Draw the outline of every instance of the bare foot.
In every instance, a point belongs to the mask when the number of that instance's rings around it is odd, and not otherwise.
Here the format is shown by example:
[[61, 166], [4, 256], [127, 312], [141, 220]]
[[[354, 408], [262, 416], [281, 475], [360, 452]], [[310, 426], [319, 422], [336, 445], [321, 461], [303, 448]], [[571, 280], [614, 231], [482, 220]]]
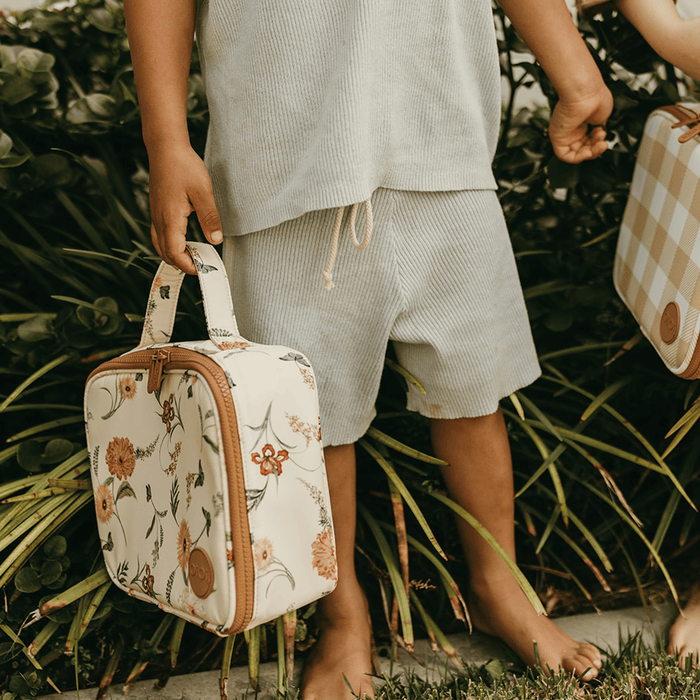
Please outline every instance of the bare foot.
[[306, 663], [301, 683], [301, 700], [350, 700], [356, 696], [374, 698], [372, 678], [371, 635], [371, 624], [366, 601], [363, 594], [354, 606], [346, 606], [341, 614], [337, 614], [333, 611], [324, 609], [319, 613], [321, 630], [320, 635]]
[[666, 653], [673, 654], [678, 654], [681, 664], [685, 666], [685, 658], [690, 657], [696, 666], [700, 661], [700, 583], [696, 583], [691, 590], [689, 598], [683, 610], [683, 615], [678, 617], [669, 631], [669, 641]]
[[548, 668], [553, 671], [562, 670], [572, 673], [587, 681], [596, 677], [602, 664], [599, 650], [591, 644], [576, 641], [560, 629], [548, 618], [536, 613], [516, 582], [511, 579], [488, 590], [484, 587], [477, 591], [473, 584], [469, 599], [469, 608], [474, 626], [481, 631], [501, 638], [528, 666], [538, 666], [533, 643], [536, 642], [541, 665], [548, 676]]

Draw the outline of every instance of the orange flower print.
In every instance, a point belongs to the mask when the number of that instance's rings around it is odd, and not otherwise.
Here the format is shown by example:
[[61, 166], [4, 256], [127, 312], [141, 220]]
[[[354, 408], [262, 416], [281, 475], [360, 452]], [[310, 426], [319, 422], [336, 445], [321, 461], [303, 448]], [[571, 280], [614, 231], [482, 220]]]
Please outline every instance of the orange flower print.
[[128, 438], [123, 438], [115, 437], [109, 444], [106, 453], [106, 460], [109, 472], [120, 480], [125, 479], [131, 476], [135, 467], [135, 460], [134, 447]]
[[131, 399], [135, 395], [137, 388], [136, 382], [130, 376], [126, 376], [120, 380], [119, 385], [119, 390], [123, 399]]
[[166, 432], [170, 432], [171, 428], [171, 424], [173, 420], [175, 415], [173, 405], [174, 399], [174, 395], [171, 393], [168, 398], [168, 399], [163, 402], [163, 412], [161, 415], [162, 420], [166, 426]]
[[303, 379], [303, 383], [309, 385], [311, 389], [315, 389], [315, 383], [314, 378], [311, 372], [307, 369], [300, 367], [300, 371]]
[[246, 349], [244, 348], [252, 347], [252, 343], [245, 341], [222, 341], [217, 344], [223, 350]]
[[270, 567], [274, 560], [273, 548], [270, 540], [266, 538], [263, 538], [255, 541], [253, 550], [256, 567], [259, 573], [263, 573]]
[[177, 541], [177, 557], [179, 566], [186, 572], [192, 547], [192, 541], [188, 523], [183, 519], [180, 525]]
[[112, 494], [109, 488], [104, 485], [98, 485], [95, 495], [95, 502], [97, 519], [103, 524], [108, 522], [114, 513], [114, 502]]
[[162, 284], [162, 279], [160, 275], [156, 275], [156, 276], [153, 283], [154, 288], [158, 288], [163, 285]]
[[151, 573], [150, 566], [146, 563], [145, 570], [145, 574], [142, 578], [142, 584], [147, 594], [155, 598], [154, 585], [154, 577]]
[[276, 455], [272, 445], [266, 444], [262, 450], [262, 456], [258, 453], [252, 453], [251, 458], [254, 463], [260, 465], [260, 471], [262, 475], [268, 475], [273, 473], [277, 476], [281, 475], [282, 471], [282, 462], [288, 459], [288, 450], [279, 450]]
[[312, 545], [312, 565], [321, 577], [334, 581], [337, 577], [337, 570], [333, 540], [330, 529], [324, 529], [316, 538]]
[[317, 426], [303, 421], [297, 416], [286, 413], [290, 427], [293, 432], [301, 434], [306, 440], [306, 444], [307, 448], [312, 439], [318, 442], [321, 442], [320, 423], [320, 417], [319, 417]]

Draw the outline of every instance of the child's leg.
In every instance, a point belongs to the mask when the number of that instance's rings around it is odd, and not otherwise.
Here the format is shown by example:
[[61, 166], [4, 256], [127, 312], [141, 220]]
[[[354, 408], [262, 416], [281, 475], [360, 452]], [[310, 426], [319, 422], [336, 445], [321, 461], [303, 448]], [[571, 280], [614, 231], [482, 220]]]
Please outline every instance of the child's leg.
[[324, 452], [331, 499], [338, 564], [338, 585], [334, 592], [319, 602], [321, 634], [306, 665], [302, 681], [302, 700], [349, 700], [353, 697], [343, 677], [349, 682], [355, 693], [361, 697], [366, 693], [372, 696], [371, 628], [366, 599], [360, 587], [355, 573], [354, 558], [356, 507], [354, 444], [324, 448]]
[[[559, 668], [579, 674], [586, 672], [583, 678], [589, 680], [595, 677], [601, 664], [599, 651], [591, 645], [575, 641], [545, 617], [537, 615], [517, 583], [496, 552], [464, 521], [459, 519], [458, 527], [470, 573], [470, 612], [476, 628], [501, 638], [529, 665], [535, 665], [533, 642], [537, 643], [542, 666], [555, 670]], [[442, 470], [451, 497], [483, 524], [515, 560], [514, 527], [514, 499], [511, 457], [504, 420], [500, 410], [489, 416], [451, 420], [431, 420], [431, 432], [435, 454], [451, 465]]]
[[667, 650], [668, 654], [678, 654], [683, 664], [685, 663], [685, 657], [690, 656], [696, 665], [700, 663], [700, 583], [696, 583], [691, 590], [688, 600], [683, 610], [683, 616], [679, 616], [669, 631], [669, 641]]

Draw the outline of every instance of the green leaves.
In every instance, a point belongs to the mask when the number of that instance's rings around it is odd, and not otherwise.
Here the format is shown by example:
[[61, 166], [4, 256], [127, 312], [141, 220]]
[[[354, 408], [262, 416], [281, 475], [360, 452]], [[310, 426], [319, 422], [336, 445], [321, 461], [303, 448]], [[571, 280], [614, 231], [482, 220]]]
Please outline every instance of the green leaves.
[[93, 94], [79, 99], [70, 107], [65, 116], [67, 122], [74, 125], [92, 123], [109, 124], [116, 116], [118, 109], [118, 105], [115, 99], [108, 95], [100, 94]]
[[56, 93], [58, 84], [52, 72], [56, 59], [51, 55], [30, 47], [5, 45], [0, 45], [0, 106], [4, 106], [8, 113], [19, 118], [31, 117], [39, 109], [55, 109], [57, 105]]
[[72, 442], [62, 438], [54, 438], [47, 443], [43, 443], [37, 440], [29, 440], [20, 444], [17, 456], [17, 460], [19, 464], [25, 471], [32, 472], [39, 472], [44, 465], [49, 465], [64, 461], [72, 454], [74, 447]]

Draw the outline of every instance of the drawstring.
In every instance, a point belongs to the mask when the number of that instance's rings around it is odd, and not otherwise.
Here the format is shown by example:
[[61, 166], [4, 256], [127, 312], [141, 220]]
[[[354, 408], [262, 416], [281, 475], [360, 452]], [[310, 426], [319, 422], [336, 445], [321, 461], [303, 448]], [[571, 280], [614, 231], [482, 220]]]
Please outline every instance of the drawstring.
[[[369, 244], [373, 228], [373, 216], [370, 198], [364, 201], [366, 221], [365, 232], [362, 242], [358, 241], [355, 228], [357, 209], [361, 203], [356, 203], [352, 205], [350, 217], [350, 236], [352, 243], [357, 250], [364, 250]], [[331, 250], [327, 265], [323, 275], [325, 281], [324, 290], [330, 290], [335, 286], [332, 280], [332, 271], [337, 255], [340, 231], [345, 209], [345, 206], [340, 206], [338, 210], [335, 223]]]

